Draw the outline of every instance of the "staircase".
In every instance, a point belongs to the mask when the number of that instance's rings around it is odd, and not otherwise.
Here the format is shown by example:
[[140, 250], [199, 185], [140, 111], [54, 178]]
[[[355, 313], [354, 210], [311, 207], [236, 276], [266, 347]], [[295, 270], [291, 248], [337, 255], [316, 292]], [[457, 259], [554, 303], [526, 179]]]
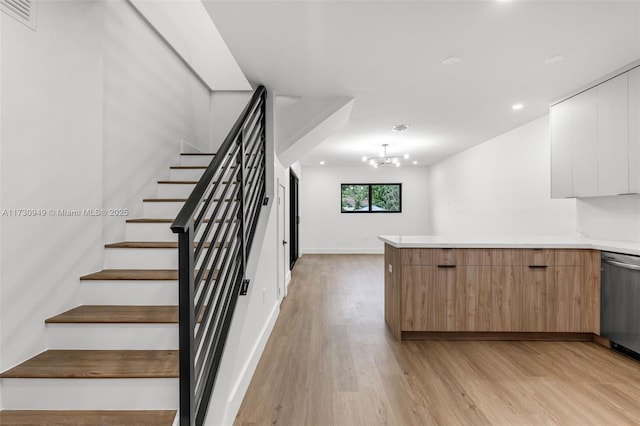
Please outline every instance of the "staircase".
[[200, 425], [204, 423], [238, 297], [247, 293], [249, 285], [246, 275], [246, 265], [266, 192], [266, 90], [262, 86], [257, 89], [216, 154], [181, 153], [179, 165], [171, 166], [169, 180], [158, 181], [157, 197], [143, 199], [143, 218], [126, 220], [126, 241], [105, 245], [105, 269], [81, 277], [81, 305], [46, 320], [49, 349], [1, 374], [3, 405], [12, 409], [0, 412], [0, 425], [38, 425], [61, 424], [86, 425]]
[[82, 425], [173, 425], [178, 407], [178, 237], [170, 231], [170, 225], [204, 171], [213, 158], [213, 154], [181, 154], [180, 165], [171, 166], [169, 180], [157, 182], [157, 198], [144, 199], [143, 218], [126, 220], [126, 241], [105, 245], [105, 269], [80, 277], [82, 305], [45, 320], [49, 349], [0, 375], [3, 382], [3, 404], [14, 409], [0, 412], [0, 425], [75, 424]]

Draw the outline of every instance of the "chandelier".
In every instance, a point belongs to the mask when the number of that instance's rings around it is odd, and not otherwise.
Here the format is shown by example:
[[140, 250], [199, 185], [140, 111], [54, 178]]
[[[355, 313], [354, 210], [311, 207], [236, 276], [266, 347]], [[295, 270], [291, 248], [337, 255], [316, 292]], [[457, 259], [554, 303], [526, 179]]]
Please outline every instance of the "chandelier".
[[387, 150], [388, 144], [383, 144], [383, 155], [378, 157], [368, 157], [364, 156], [362, 159], [363, 161], [368, 163], [375, 168], [382, 166], [393, 166], [398, 167], [401, 165], [400, 160], [409, 158], [409, 154], [405, 154], [402, 156], [387, 156]]

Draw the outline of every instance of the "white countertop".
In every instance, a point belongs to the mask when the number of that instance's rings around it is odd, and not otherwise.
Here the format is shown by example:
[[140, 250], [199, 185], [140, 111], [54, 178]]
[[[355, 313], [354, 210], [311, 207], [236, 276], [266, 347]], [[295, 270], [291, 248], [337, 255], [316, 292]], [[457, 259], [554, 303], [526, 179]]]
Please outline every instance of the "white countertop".
[[502, 237], [480, 236], [445, 236], [423, 235], [380, 235], [378, 239], [397, 248], [548, 248], [553, 249], [570, 248], [593, 249], [635, 255], [640, 255], [640, 243], [636, 242], [595, 240], [582, 237], [534, 236]]

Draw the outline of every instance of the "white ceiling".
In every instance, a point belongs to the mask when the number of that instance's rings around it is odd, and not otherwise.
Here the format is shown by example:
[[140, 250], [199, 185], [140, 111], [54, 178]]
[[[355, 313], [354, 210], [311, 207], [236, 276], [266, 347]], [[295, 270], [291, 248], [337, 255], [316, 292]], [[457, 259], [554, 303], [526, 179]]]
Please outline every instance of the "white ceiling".
[[[640, 58], [640, 1], [393, 1], [230, 1], [202, 0], [241, 68], [251, 82], [263, 84], [277, 96], [352, 96], [355, 101], [349, 124], [303, 158], [303, 165], [317, 165], [322, 159], [328, 165], [363, 165], [360, 157], [378, 155], [382, 143], [389, 143], [389, 154], [408, 154], [421, 165], [432, 164], [469, 147], [485, 141], [546, 114], [551, 101], [614, 70]], [[410, 129], [403, 133], [390, 132], [391, 126], [401, 123], [411, 124]], [[445, 66], [442, 60], [452, 56], [460, 57], [460, 63]], [[565, 60], [552, 64], [545, 63], [545, 59], [561, 54]], [[513, 111], [510, 106], [519, 102], [525, 106], [521, 111]]]

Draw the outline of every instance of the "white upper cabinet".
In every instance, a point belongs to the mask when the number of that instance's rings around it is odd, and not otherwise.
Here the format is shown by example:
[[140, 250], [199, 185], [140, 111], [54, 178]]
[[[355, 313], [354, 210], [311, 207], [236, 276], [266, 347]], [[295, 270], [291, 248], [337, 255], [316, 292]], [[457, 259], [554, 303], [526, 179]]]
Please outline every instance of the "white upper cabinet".
[[632, 69], [628, 74], [629, 94], [629, 155], [628, 159], [629, 163], [629, 192], [634, 193], [640, 193], [640, 67]]
[[572, 133], [571, 128], [572, 118], [571, 113], [572, 107], [570, 99], [551, 107], [550, 115], [551, 135], [551, 198], [564, 198], [573, 196], [572, 175]]
[[551, 121], [551, 198], [608, 196], [631, 193], [640, 193], [640, 65], [622, 73], [576, 95], [552, 106], [550, 111]]
[[629, 169], [628, 164], [629, 150], [628, 75], [627, 72], [597, 86], [598, 144], [598, 157], [597, 166], [598, 188], [597, 195], [602, 196], [617, 195], [629, 192]]
[[573, 196], [578, 197], [585, 197], [597, 193], [598, 189], [598, 175], [592, 172], [598, 168], [598, 121], [597, 94], [594, 90], [591, 90], [580, 93], [567, 101], [572, 101], [572, 106], [573, 118], [572, 123], [573, 145], [572, 157], [573, 161]]

